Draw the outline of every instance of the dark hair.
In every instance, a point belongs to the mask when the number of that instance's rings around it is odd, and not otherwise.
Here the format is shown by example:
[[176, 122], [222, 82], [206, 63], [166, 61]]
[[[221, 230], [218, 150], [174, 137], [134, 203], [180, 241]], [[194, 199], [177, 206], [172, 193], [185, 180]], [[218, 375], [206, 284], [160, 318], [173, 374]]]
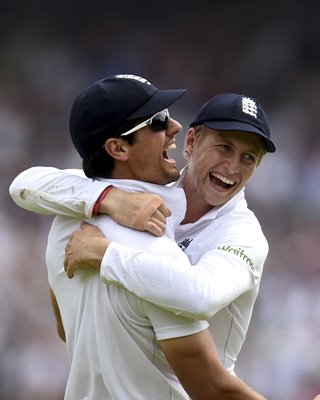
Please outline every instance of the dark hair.
[[[94, 179], [99, 177], [102, 178], [112, 178], [112, 173], [114, 169], [115, 159], [105, 150], [104, 146], [99, 149], [94, 151], [87, 156], [83, 158], [82, 165], [85, 175], [90, 178]], [[106, 134], [106, 138], [119, 138], [120, 135], [133, 127], [139, 123], [149, 118], [145, 117], [137, 120], [127, 121], [119, 126], [114, 128], [115, 135], [110, 135], [110, 133]], [[127, 141], [131, 146], [135, 143], [137, 131], [130, 134], [122, 137], [121, 139]]]
[[110, 156], [107, 152], [104, 147], [100, 147], [102, 148], [91, 153], [86, 157], [83, 158], [82, 165], [84, 172], [87, 177], [94, 179], [99, 177], [104, 178], [110, 178], [112, 172], [114, 168], [114, 158]]

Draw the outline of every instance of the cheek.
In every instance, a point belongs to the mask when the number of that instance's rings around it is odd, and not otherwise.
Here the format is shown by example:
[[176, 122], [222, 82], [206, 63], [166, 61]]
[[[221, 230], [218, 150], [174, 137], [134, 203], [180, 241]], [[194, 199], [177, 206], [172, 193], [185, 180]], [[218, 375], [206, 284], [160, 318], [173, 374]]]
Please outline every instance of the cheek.
[[158, 166], [160, 161], [158, 160], [162, 160], [162, 151], [159, 150], [159, 146], [156, 148], [150, 146], [147, 148], [145, 147], [139, 151], [136, 155], [136, 160], [137, 164], [139, 164], [141, 168], [150, 168]]
[[161, 135], [157, 135], [159, 134], [154, 132], [149, 134], [148, 139], [148, 140], [144, 142], [142, 146], [140, 146], [141, 155], [142, 154], [146, 157], [152, 157], [157, 155], [162, 154], [162, 152], [164, 144], [164, 140]]
[[214, 155], [210, 154], [207, 153], [209, 152], [201, 152], [203, 153], [198, 152], [196, 157], [193, 158], [194, 169], [201, 173], [207, 172], [210, 169], [215, 165]]
[[254, 173], [256, 169], [256, 167], [251, 167], [247, 168], [243, 168], [243, 172], [242, 175], [244, 179], [245, 183], [246, 182], [249, 180], [250, 180]]
[[192, 179], [194, 187], [201, 187], [207, 175], [207, 170], [208, 170], [204, 164], [204, 163], [199, 160], [193, 160], [193, 163], [189, 164], [188, 167], [188, 171]]
[[145, 168], [144, 165], [149, 165], [149, 159], [148, 152], [142, 147], [136, 147], [130, 154], [128, 162], [133, 170], [140, 170]]

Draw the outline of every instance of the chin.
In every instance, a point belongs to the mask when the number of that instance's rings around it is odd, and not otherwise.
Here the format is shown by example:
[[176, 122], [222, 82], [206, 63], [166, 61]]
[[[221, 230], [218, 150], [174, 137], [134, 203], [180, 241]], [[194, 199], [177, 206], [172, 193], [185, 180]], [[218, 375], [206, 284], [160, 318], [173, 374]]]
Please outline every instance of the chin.
[[172, 180], [171, 179], [172, 182], [178, 180], [180, 176], [180, 171], [176, 170], [175, 173], [173, 173], [171, 174]]

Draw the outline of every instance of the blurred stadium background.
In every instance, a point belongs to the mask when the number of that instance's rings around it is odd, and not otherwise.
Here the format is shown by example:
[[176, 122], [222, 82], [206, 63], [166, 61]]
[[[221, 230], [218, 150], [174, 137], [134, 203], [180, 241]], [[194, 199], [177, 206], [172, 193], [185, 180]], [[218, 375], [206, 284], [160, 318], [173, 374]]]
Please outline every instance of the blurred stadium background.
[[[270, 254], [266, 263], [260, 291], [247, 339], [238, 362], [237, 374], [271, 400], [308, 400], [320, 391], [320, 248], [320, 134], [320, 72], [320, 38], [319, 9], [316, 1], [206, 1], [173, 0], [151, 1], [63, 1], [47, 2], [31, 0], [27, 2], [14, 0], [1, 3], [0, 24], [0, 166], [0, 211], [2, 260], [0, 274], [0, 400], [62, 400], [68, 368], [64, 346], [58, 338], [50, 305], [44, 255], [47, 234], [52, 218], [34, 215], [15, 207], [8, 194], [9, 183], [21, 170], [36, 165], [56, 166], [61, 168], [80, 167], [80, 159], [72, 147], [68, 131], [68, 114], [75, 95], [91, 82], [113, 73], [132, 73], [146, 77], [160, 88], [188, 88], [189, 92], [172, 109], [173, 115], [182, 122], [186, 131], [189, 122], [200, 105], [218, 92], [233, 91], [259, 98], [268, 114], [273, 137], [278, 149], [276, 155], [267, 155], [247, 189], [247, 199], [259, 218], [270, 243]], [[182, 168], [181, 150], [184, 137], [180, 134], [180, 149], [174, 152]]]

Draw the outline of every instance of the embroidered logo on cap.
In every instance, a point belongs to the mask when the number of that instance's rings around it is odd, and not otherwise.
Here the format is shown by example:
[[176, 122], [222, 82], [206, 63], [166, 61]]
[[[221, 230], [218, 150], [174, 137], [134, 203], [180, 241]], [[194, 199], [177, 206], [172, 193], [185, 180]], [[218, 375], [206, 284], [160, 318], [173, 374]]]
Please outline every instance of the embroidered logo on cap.
[[151, 85], [151, 83], [144, 78], [143, 78], [139, 76], [128, 74], [120, 74], [115, 76], [117, 77], [115, 78], [126, 79], [131, 79], [136, 80], [142, 83], [146, 83], [147, 85]]
[[247, 97], [243, 97], [242, 100], [242, 111], [245, 113], [257, 118], [257, 107], [255, 101]]

